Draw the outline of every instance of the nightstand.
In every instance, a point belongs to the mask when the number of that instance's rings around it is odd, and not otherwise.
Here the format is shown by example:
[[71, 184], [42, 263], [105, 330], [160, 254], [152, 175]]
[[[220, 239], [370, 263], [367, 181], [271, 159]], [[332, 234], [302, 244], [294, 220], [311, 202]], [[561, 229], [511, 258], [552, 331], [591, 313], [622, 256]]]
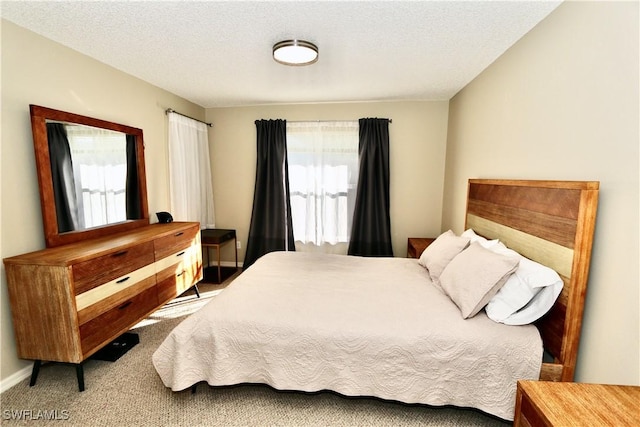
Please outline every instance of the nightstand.
[[412, 238], [408, 238], [407, 253], [407, 258], [419, 258], [424, 250], [436, 239], [434, 238]]
[[637, 426], [639, 421], [640, 387], [632, 386], [592, 384], [565, 382], [528, 381], [518, 381], [514, 423], [514, 427], [563, 426]]
[[[206, 262], [204, 270], [204, 281], [211, 283], [221, 283], [238, 270], [238, 260], [236, 230], [230, 229], [203, 229], [201, 232], [201, 245], [205, 251], [206, 255]], [[234, 243], [235, 249], [235, 268], [231, 267], [221, 267], [220, 253], [221, 247], [229, 243]], [[217, 253], [217, 262], [215, 267], [209, 266], [209, 248], [215, 248]]]

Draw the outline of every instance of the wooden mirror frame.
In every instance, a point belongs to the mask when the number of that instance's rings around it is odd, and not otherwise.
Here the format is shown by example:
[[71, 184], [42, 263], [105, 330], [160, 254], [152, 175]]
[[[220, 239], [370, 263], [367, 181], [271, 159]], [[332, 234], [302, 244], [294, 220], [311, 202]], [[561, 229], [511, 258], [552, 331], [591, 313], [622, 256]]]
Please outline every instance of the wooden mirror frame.
[[[45, 241], [47, 248], [69, 244], [88, 239], [105, 236], [134, 229], [149, 224], [149, 220], [144, 155], [143, 133], [141, 129], [94, 118], [30, 104], [31, 121], [37, 173], [40, 192]], [[142, 218], [129, 220], [81, 230], [59, 233], [55, 202], [49, 148], [46, 124], [47, 120], [74, 123], [121, 132], [135, 136], [136, 142], [136, 160], [138, 173], [141, 213]]]

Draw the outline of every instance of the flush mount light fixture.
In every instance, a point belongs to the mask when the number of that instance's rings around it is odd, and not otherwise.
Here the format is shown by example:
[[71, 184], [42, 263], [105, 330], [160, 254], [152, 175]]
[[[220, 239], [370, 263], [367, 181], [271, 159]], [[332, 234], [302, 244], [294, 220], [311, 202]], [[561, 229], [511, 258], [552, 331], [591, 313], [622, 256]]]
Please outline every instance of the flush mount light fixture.
[[318, 49], [316, 45], [310, 42], [302, 40], [287, 40], [276, 43], [273, 47], [273, 56], [274, 60], [282, 64], [295, 66], [308, 65], [315, 63], [318, 59]]

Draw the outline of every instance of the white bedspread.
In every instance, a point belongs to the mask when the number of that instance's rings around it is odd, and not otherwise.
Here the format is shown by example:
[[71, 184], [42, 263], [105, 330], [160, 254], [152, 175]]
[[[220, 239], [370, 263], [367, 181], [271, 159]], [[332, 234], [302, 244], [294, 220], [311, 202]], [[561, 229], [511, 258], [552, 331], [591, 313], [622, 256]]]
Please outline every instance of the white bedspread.
[[308, 391], [332, 390], [348, 396], [371, 396], [410, 403], [472, 407], [508, 420], [513, 420], [517, 379], [538, 379], [542, 358], [542, 342], [535, 326], [509, 326], [491, 321], [483, 311], [472, 319], [464, 320], [456, 306], [430, 281], [427, 271], [414, 259], [392, 258], [370, 258], [290, 252], [276, 252], [264, 256], [200, 310], [186, 319], [173, 330], [153, 355], [153, 363], [164, 384], [177, 392], [202, 381], [215, 386], [245, 383], [265, 383], [277, 389]]

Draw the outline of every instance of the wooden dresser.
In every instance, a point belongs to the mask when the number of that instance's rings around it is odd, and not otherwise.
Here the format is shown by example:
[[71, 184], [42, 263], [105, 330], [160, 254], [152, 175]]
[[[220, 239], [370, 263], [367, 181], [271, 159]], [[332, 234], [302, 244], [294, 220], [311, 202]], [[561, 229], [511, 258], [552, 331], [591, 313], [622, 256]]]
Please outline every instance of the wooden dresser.
[[76, 364], [80, 391], [84, 389], [82, 362], [168, 301], [190, 288], [203, 278], [199, 223], [173, 222], [168, 224], [147, 225], [130, 231], [39, 251], [4, 259], [18, 358], [35, 360], [32, 381], [33, 386], [41, 360]]

